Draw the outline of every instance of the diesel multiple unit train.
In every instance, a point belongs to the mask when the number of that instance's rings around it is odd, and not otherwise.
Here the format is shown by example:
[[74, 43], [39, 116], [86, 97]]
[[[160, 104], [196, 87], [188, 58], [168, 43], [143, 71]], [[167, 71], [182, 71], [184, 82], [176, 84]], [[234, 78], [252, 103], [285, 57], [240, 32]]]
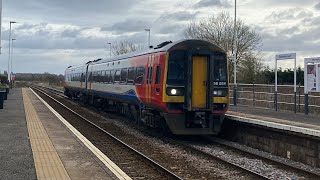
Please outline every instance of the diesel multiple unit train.
[[110, 111], [116, 111], [130, 116], [132, 120], [140, 122], [152, 127], [159, 128], [177, 135], [206, 135], [219, 133], [229, 102], [228, 85], [227, 60], [226, 53], [218, 46], [203, 40], [183, 40], [173, 43], [170, 40], [160, 44], [155, 48], [151, 48], [146, 51], [130, 53], [113, 57], [94, 60], [80, 66], [70, 66], [65, 71], [65, 95], [71, 98], [77, 98], [85, 103], [103, 110]]

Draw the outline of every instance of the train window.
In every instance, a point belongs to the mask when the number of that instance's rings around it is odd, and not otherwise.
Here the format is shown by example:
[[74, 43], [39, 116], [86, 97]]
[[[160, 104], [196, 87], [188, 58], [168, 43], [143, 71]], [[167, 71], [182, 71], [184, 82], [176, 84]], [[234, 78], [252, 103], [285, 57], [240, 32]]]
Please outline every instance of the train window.
[[104, 83], [106, 82], [106, 71], [102, 71], [101, 76], [101, 82]]
[[105, 76], [105, 82], [108, 83], [110, 82], [110, 72], [111, 71], [107, 70]]
[[214, 55], [214, 83], [218, 84], [219, 85], [227, 85], [227, 64], [226, 55], [224, 53], [220, 52], [215, 52]]
[[144, 67], [140, 67], [136, 68], [136, 73], [135, 84], [142, 85], [144, 81], [145, 69]]
[[180, 85], [180, 86], [185, 84], [185, 63], [187, 59], [186, 56], [186, 52], [181, 50], [174, 50], [176, 51], [171, 51], [169, 55], [168, 68], [167, 84], [170, 85]]
[[93, 76], [92, 80], [93, 82], [97, 82], [97, 72], [95, 72], [97, 71], [93, 72]]
[[99, 83], [103, 82], [102, 79], [103, 78], [102, 75], [102, 71], [99, 71], [98, 74], [98, 81]]
[[85, 81], [85, 78], [83, 77], [85, 77], [83, 73], [81, 73], [80, 81], [83, 82]]
[[121, 83], [126, 83], [127, 77], [127, 68], [125, 68], [121, 70]]
[[110, 83], [113, 83], [114, 81], [115, 70], [111, 70], [110, 73]]
[[88, 82], [93, 82], [93, 77], [92, 72], [89, 72]]
[[120, 82], [120, 76], [121, 78], [120, 74], [121, 76], [121, 71], [119, 70], [117, 70], [115, 71], [114, 82]]
[[149, 66], [148, 75], [147, 83], [150, 84], [152, 83], [152, 79], [153, 69], [154, 68], [150, 67]]
[[155, 84], [160, 84], [161, 70], [161, 68], [159, 64], [156, 68], [156, 75]]
[[133, 68], [129, 68], [128, 71], [128, 76], [127, 83], [133, 84], [132, 83], [134, 82], [135, 76], [135, 69]]

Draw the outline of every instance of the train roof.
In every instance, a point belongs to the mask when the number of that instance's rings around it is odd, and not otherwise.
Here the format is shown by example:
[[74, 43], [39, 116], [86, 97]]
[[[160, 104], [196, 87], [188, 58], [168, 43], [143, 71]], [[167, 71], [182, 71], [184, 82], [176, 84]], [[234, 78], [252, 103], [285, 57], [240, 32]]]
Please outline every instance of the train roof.
[[[149, 50], [144, 50], [132, 52], [116, 56], [107, 58], [100, 58], [95, 60], [89, 61], [85, 64], [95, 65], [93, 64], [98, 64], [115, 61], [139, 56], [149, 54], [160, 52], [166, 52], [173, 48], [177, 46], [186, 46], [192, 43], [196, 43], [195, 42], [199, 45], [204, 45], [209, 46], [213, 49], [219, 51], [223, 51], [222, 48], [207, 41], [198, 39], [186, 39], [182, 40], [174, 42], [170, 41], [166, 41], [160, 44], [153, 48], [147, 49]], [[80, 65], [78, 66], [70, 66], [66, 69], [72, 68], [75, 68], [84, 66], [85, 65]]]

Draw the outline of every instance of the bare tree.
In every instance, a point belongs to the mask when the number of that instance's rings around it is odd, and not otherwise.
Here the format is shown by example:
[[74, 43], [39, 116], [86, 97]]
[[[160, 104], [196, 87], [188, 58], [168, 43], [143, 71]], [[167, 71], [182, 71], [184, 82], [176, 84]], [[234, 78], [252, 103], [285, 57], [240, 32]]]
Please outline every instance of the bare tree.
[[141, 50], [142, 48], [142, 46], [141, 46], [134, 44], [131, 42], [125, 40], [123, 41], [117, 42], [112, 45], [111, 47], [113, 55], [118, 55], [127, 53], [137, 51], [137, 50]]
[[[229, 63], [229, 70], [230, 76], [233, 80], [233, 73], [231, 73], [233, 70], [233, 61], [234, 45], [233, 47], [234, 39], [234, 22], [228, 13], [224, 12], [216, 16], [212, 16], [208, 19], [197, 22], [191, 22], [184, 32], [185, 37], [188, 38], [203, 39], [218, 45], [227, 52], [228, 59]], [[250, 58], [250, 60], [254, 60], [261, 59], [257, 57], [255, 52], [261, 44], [261, 37], [253, 29], [246, 25], [241, 20], [237, 20], [236, 28], [237, 34], [237, 66], [241, 66], [241, 64], [246, 58]], [[240, 69], [238, 72], [241, 74]]]

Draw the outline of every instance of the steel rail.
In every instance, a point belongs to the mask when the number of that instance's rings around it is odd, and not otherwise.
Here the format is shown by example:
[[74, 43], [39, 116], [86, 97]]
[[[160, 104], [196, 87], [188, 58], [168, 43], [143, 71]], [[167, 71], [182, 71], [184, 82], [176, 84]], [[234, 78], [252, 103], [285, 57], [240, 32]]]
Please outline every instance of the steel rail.
[[228, 148], [234, 150], [238, 151], [244, 154], [250, 155], [251, 156], [257, 158], [274, 163], [274, 164], [287, 167], [287, 168], [291, 168], [301, 173], [307, 174], [313, 177], [314, 178], [318, 179], [320, 178], [320, 174], [316, 172], [309, 171], [305, 169], [293, 165], [287, 164], [285, 164], [285, 163], [275, 159], [273, 159], [269, 157], [257, 154], [253, 152], [250, 152], [241, 148], [227, 144], [227, 141], [219, 138], [207, 137], [204, 138], [208, 140], [210, 140], [209, 141], [220, 145]]

